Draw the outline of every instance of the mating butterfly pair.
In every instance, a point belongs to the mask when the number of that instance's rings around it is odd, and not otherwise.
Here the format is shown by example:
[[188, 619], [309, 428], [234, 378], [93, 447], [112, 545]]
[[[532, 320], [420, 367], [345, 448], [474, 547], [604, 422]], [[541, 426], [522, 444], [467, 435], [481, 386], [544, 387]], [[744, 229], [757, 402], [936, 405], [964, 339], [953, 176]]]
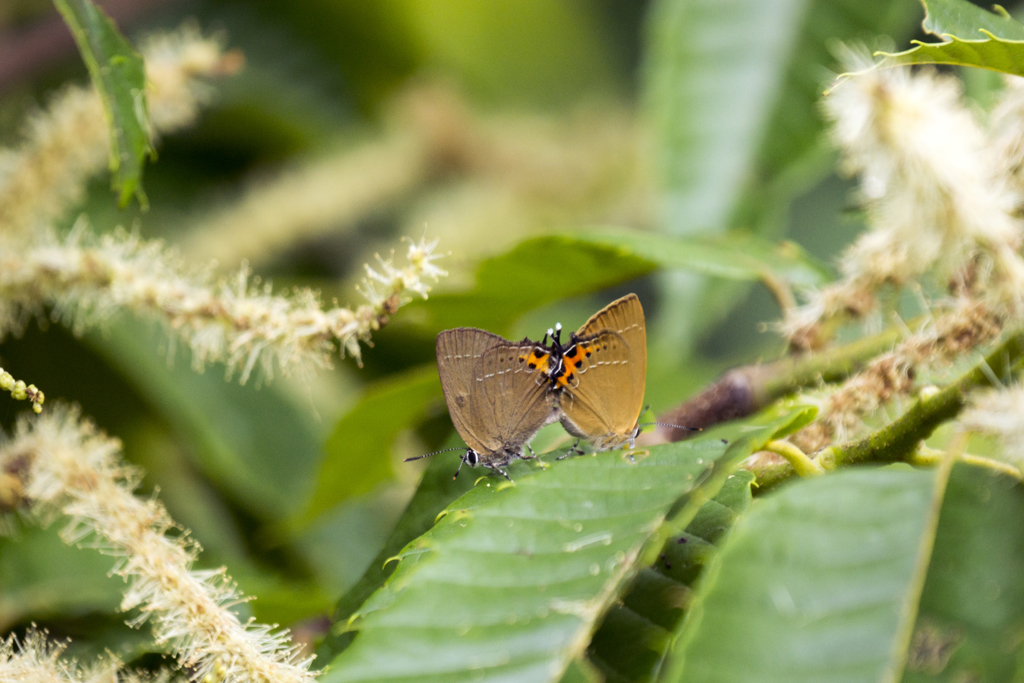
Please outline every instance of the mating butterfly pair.
[[563, 345], [559, 331], [552, 336], [552, 344], [531, 341], [513, 342], [475, 327], [442, 331], [437, 340], [437, 362], [444, 395], [454, 426], [468, 446], [461, 462], [473, 466], [481, 465], [509, 477], [503, 468], [515, 460], [524, 457], [523, 448], [542, 426], [559, 420], [570, 434], [586, 439], [598, 451], [632, 444], [639, 431], [638, 421], [644, 396], [646, 371], [646, 334], [643, 310], [635, 293], [611, 303], [593, 316]]

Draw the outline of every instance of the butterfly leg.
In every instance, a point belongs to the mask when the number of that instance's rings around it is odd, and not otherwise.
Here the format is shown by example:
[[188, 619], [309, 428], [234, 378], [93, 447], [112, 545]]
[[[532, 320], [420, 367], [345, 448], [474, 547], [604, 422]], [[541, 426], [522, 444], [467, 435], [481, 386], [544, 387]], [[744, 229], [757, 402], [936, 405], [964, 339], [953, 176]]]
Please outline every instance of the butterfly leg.
[[527, 460], [536, 460], [538, 459], [536, 455], [531, 446], [527, 443], [526, 447], [530, 454], [529, 456], [525, 455], [521, 456], [522, 459]]
[[578, 447], [581, 439], [577, 439], [573, 445], [567, 452], [560, 456], [555, 459], [558, 460], [562, 460], [567, 458], [573, 455], [582, 455], [585, 451]]
[[510, 476], [505, 470], [498, 466], [490, 466], [491, 469], [499, 473], [504, 477], [510, 482], [514, 483]]

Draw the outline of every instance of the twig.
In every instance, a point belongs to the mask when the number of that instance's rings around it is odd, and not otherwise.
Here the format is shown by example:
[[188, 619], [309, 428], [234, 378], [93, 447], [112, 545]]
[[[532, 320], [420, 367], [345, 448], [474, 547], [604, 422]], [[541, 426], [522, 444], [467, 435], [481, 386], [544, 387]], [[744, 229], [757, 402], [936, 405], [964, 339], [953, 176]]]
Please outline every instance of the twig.
[[[889, 329], [879, 334], [819, 353], [791, 356], [772, 363], [746, 366], [730, 370], [719, 380], [679, 407], [659, 417], [659, 422], [688, 427], [703, 428], [726, 421], [751, 415], [775, 400], [799, 389], [820, 382], [834, 382], [845, 378], [876, 355], [890, 349], [903, 334], [899, 329]], [[692, 436], [692, 432], [672, 427], [658, 426], [660, 436], [669, 441], [678, 441]]]

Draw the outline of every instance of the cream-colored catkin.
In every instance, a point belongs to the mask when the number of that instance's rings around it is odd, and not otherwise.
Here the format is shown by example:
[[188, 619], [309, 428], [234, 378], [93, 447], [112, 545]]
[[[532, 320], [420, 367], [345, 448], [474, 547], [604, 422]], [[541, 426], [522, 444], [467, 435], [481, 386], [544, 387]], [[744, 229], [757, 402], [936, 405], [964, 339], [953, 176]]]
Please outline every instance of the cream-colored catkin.
[[880, 355], [824, 398], [817, 420], [793, 436], [793, 441], [805, 451], [813, 452], [831, 443], [849, 438], [865, 417], [896, 397], [909, 395], [914, 386], [915, 376], [923, 370], [945, 366], [967, 353], [997, 338], [1003, 329], [1004, 320], [984, 302], [965, 300], [953, 309], [940, 315], [924, 329], [900, 342], [891, 352]]
[[1024, 387], [1015, 385], [1008, 387], [983, 391], [972, 395], [967, 408], [958, 419], [958, 426], [964, 430], [988, 435], [996, 438], [1002, 447], [991, 455], [1007, 462], [1024, 472]]
[[845, 171], [860, 177], [860, 197], [867, 211], [868, 230], [847, 250], [840, 262], [841, 280], [810, 297], [809, 305], [790, 311], [781, 328], [796, 346], [815, 346], [828, 341], [819, 324], [837, 316], [861, 317], [874, 308], [876, 292], [885, 285], [901, 286], [926, 276], [964, 296], [985, 299], [994, 310], [1017, 316], [1024, 300], [1024, 263], [1018, 255], [1022, 240], [1022, 227], [1014, 212], [1017, 200], [983, 128], [964, 104], [959, 80], [926, 69], [915, 73], [904, 67], [887, 68], [883, 63], [841, 80], [824, 100], [825, 115], [832, 120], [832, 137], [842, 152]]
[[[105, 168], [109, 157], [109, 134], [99, 96], [92, 87], [69, 86], [55, 96], [46, 108], [28, 119], [23, 143], [18, 148], [0, 151], [0, 235], [9, 240], [49, 226], [82, 198], [86, 181]], [[175, 33], [156, 36], [146, 41], [141, 50], [146, 63], [149, 122], [154, 136], [173, 131], [191, 123], [208, 94], [200, 79], [230, 69], [236, 58], [226, 59], [219, 42], [203, 36], [190, 25]]]
[[483, 116], [473, 111], [455, 90], [430, 82], [414, 84], [402, 92], [391, 106], [382, 130], [373, 138], [338, 146], [317, 157], [298, 160], [276, 175], [257, 178], [236, 199], [202, 215], [184, 239], [183, 253], [197, 259], [216, 258], [223, 264], [245, 259], [258, 263], [276, 255], [283, 246], [351, 230], [382, 212], [404, 212], [404, 233], [419, 233], [425, 224], [460, 256], [497, 251], [533, 231], [551, 230], [552, 226], [610, 224], [636, 226], [652, 223], [652, 184], [647, 172], [645, 145], [634, 117], [613, 102], [558, 118], [512, 114]]
[[[288, 632], [250, 621], [243, 623], [229, 608], [243, 599], [224, 570], [202, 571], [191, 569], [199, 549], [173, 522], [158, 499], [133, 494], [141, 475], [122, 461], [119, 442], [103, 434], [74, 410], [59, 406], [39, 418], [20, 421], [13, 437], [0, 450], [0, 466], [17, 461], [31, 513], [44, 522], [59, 518], [70, 520], [61, 533], [65, 541], [74, 545], [86, 539], [117, 560], [113, 572], [128, 583], [121, 609], [135, 613], [132, 623], [150, 622], [156, 641], [171, 646], [181, 666], [189, 668], [196, 681], [214, 670], [226, 683], [310, 683], [314, 678], [309, 669], [311, 659], [301, 657]], [[3, 651], [11, 660], [12, 645]]]
[[276, 177], [255, 182], [233, 203], [217, 209], [202, 218], [185, 239], [182, 250], [192, 258], [230, 263], [245, 259], [255, 262], [266, 260], [291, 244], [356, 227], [359, 221], [388, 206], [420, 184], [426, 177], [426, 158], [417, 140], [408, 135], [394, 134], [354, 147], [336, 151], [321, 158], [297, 164]]
[[85, 664], [75, 660], [60, 657], [67, 647], [67, 641], [57, 642], [48, 639], [46, 632], [31, 627], [22, 638], [12, 634], [0, 643], [0, 682], [5, 683], [142, 683], [146, 681], [155, 681], [152, 677], [121, 669], [121, 663], [113, 656], [101, 656], [94, 662]]
[[1008, 180], [1011, 190], [1016, 193], [1018, 208], [1024, 203], [1024, 78], [1017, 76], [1005, 76], [1006, 86], [989, 118], [988, 137], [1002, 176]]
[[18, 250], [0, 247], [0, 331], [16, 330], [25, 320], [25, 311], [37, 311], [42, 305], [54, 306], [54, 316], [62, 316], [78, 331], [121, 310], [163, 322], [171, 334], [190, 345], [197, 370], [208, 362], [224, 362], [229, 374], [237, 371], [243, 384], [258, 366], [269, 379], [277, 368], [286, 372], [300, 368], [330, 366], [332, 354], [339, 349], [359, 359], [359, 342], [367, 339], [402, 305], [417, 295], [425, 298], [431, 287], [425, 282], [447, 274], [433, 263], [439, 256], [432, 254], [437, 242], [409, 242], [406, 268], [395, 267], [390, 260], [379, 259], [379, 269], [367, 268], [368, 276], [362, 292], [370, 302], [354, 309], [339, 307], [324, 310], [315, 291], [301, 288], [288, 297], [274, 294], [269, 286], [253, 282], [245, 266], [233, 278], [214, 282], [208, 273], [192, 272], [158, 242], [145, 242], [137, 236], [119, 232], [95, 238], [81, 223], [65, 240]]

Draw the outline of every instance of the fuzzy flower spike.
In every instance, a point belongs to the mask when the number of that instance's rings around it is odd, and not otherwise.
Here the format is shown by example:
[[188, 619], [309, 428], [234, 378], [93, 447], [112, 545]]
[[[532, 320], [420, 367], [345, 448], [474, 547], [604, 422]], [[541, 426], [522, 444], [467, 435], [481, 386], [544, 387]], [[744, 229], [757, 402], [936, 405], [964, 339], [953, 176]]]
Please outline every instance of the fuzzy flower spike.
[[330, 366], [333, 352], [340, 350], [360, 359], [359, 342], [368, 340], [401, 306], [416, 296], [426, 297], [430, 289], [425, 279], [435, 280], [446, 273], [434, 264], [436, 242], [410, 243], [407, 267], [401, 268], [380, 259], [380, 271], [369, 268], [363, 292], [370, 302], [354, 309], [343, 307], [324, 309], [316, 292], [302, 288], [285, 297], [274, 293], [269, 286], [254, 280], [245, 266], [232, 278], [212, 283], [209, 273], [195, 272], [180, 261], [177, 255], [157, 242], [148, 242], [122, 232], [95, 238], [81, 222], [67, 239], [59, 242], [51, 233], [49, 242], [24, 250], [7, 248], [0, 242], [0, 289], [5, 295], [0, 304], [0, 332], [19, 331], [27, 312], [37, 311], [42, 303], [54, 307], [54, 312], [78, 331], [121, 310], [162, 321], [171, 333], [191, 347], [195, 368], [200, 369], [208, 362], [225, 362], [229, 374], [237, 370], [243, 384], [258, 365], [269, 379], [277, 368], [286, 372], [300, 368]]
[[1002, 447], [998, 452], [999, 456], [1024, 473], [1024, 387], [1017, 385], [1006, 388], [989, 390], [972, 396], [968, 409], [960, 416], [959, 422], [961, 427], [968, 431], [990, 435], [997, 439]]
[[[99, 95], [92, 87], [70, 86], [55, 96], [46, 108], [28, 119], [22, 144], [16, 149], [0, 150], [0, 234], [6, 239], [31, 236], [34, 231], [46, 228], [82, 199], [87, 178], [105, 169], [109, 155], [109, 135]], [[230, 73], [242, 66], [239, 53], [225, 53], [218, 41], [202, 36], [195, 27], [188, 25], [174, 33], [156, 35], [144, 42], [141, 48], [146, 67], [149, 122], [154, 137], [180, 129], [194, 122], [200, 108], [209, 98], [210, 91], [201, 78]]]
[[[117, 559], [112, 572], [127, 582], [122, 610], [134, 612], [133, 625], [150, 622], [156, 642], [167, 644], [196, 681], [211, 673], [223, 683], [311, 683], [315, 679], [309, 669], [311, 658], [302, 657], [287, 631], [239, 619], [230, 607], [245, 600], [224, 570], [197, 570], [192, 567], [200, 548], [173, 522], [158, 499], [134, 495], [141, 474], [122, 461], [119, 442], [100, 432], [74, 409], [59, 406], [34, 420], [21, 420], [14, 436], [0, 448], [0, 470], [13, 471], [23, 482], [24, 499], [30, 515], [44, 523], [63, 516], [69, 522], [60, 535], [69, 545], [86, 541]], [[7, 681], [10, 669], [32, 671], [58, 667], [57, 653], [34, 636], [18, 648], [12, 639], [0, 646], [0, 680]], [[75, 680], [13, 677], [15, 681]], [[115, 680], [112, 673], [102, 680]]]
[[812, 295], [807, 306], [795, 310], [784, 323], [783, 329], [795, 346], [813, 347], [825, 342], [820, 323], [839, 316], [862, 317], [876, 306], [876, 292], [885, 284], [900, 286], [929, 274], [956, 293], [987, 299], [996, 313], [1018, 313], [1024, 291], [1024, 264], [1017, 254], [1022, 238], [1021, 226], [1012, 214], [1016, 200], [979, 124], [962, 103], [960, 81], [928, 69], [915, 72], [903, 67], [887, 68], [851, 51], [847, 56], [846, 65], [853, 74], [840, 81], [824, 100], [825, 114], [833, 121], [832, 138], [842, 151], [844, 171], [861, 176], [860, 197], [867, 211], [868, 230], [847, 250], [840, 263], [842, 280]]

